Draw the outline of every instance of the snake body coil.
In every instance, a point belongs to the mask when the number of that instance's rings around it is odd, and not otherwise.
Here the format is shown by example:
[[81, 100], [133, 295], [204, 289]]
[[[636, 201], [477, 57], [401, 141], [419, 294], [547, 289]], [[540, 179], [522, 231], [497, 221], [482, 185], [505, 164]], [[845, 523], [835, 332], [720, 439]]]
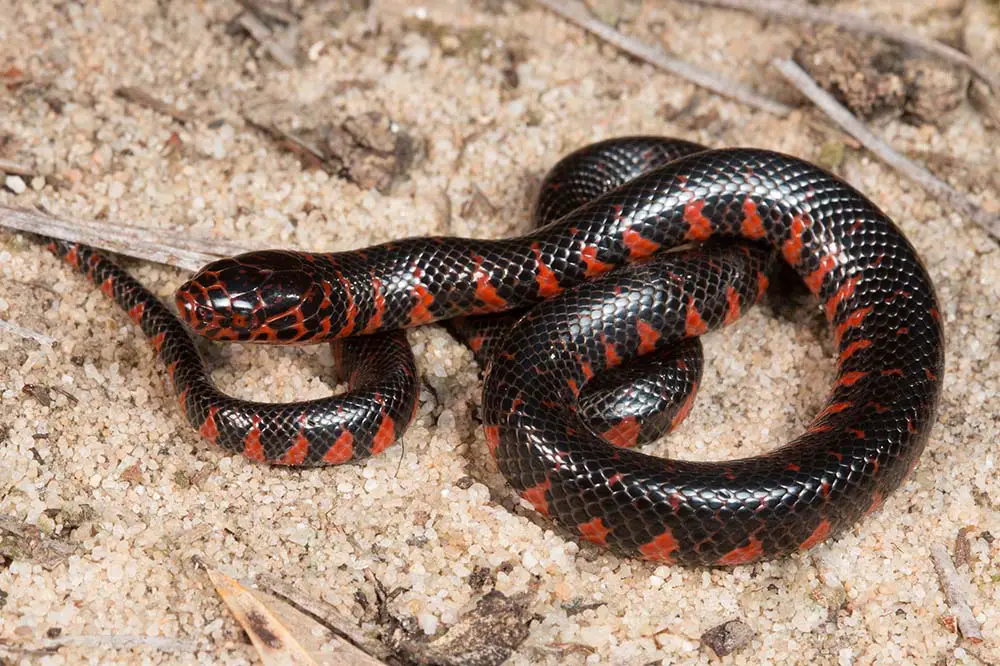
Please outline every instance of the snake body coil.
[[[396, 330], [450, 318], [536, 305], [494, 344], [484, 382], [483, 415], [487, 441], [503, 475], [535, 508], [580, 537], [628, 555], [684, 564], [732, 565], [810, 548], [879, 506], [916, 464], [933, 424], [944, 367], [942, 326], [932, 283], [917, 254], [892, 221], [864, 196], [836, 177], [800, 159], [757, 149], [705, 150], [695, 144], [651, 137], [631, 137], [594, 144], [560, 161], [544, 182], [535, 214], [545, 225], [517, 239], [481, 240], [444, 237], [407, 239], [349, 252], [314, 254], [270, 250], [209, 264], [177, 292], [181, 315], [196, 332], [214, 339], [298, 344], [358, 336], [384, 348], [362, 350], [368, 389], [345, 403], [275, 406], [234, 403], [213, 389], [184, 329], [169, 313], [145, 314], [155, 309], [131, 278], [107, 268], [92, 268], [93, 277], [134, 316], [168, 364], [189, 419], [211, 440], [260, 460], [289, 464], [338, 463], [379, 451], [403, 431], [415, 404], [412, 360]], [[607, 370], [644, 364], [634, 360], [733, 321], [761, 295], [772, 252], [794, 268], [823, 306], [835, 336], [838, 370], [828, 401], [801, 437], [762, 456], [726, 462], [693, 462], [659, 459], [621, 445], [636, 443], [636, 429], [598, 427], [581, 406]], [[55, 245], [56, 250], [79, 266], [103, 260], [80, 246]], [[690, 242], [702, 247], [679, 253], [663, 252]]]

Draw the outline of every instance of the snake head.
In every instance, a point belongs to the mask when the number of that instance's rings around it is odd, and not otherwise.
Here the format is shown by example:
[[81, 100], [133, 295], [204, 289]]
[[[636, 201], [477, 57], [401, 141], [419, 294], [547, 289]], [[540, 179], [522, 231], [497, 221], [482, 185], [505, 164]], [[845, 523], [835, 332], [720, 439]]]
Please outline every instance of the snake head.
[[214, 340], [284, 343], [299, 341], [306, 335], [304, 320], [321, 289], [307, 271], [302, 258], [291, 252], [273, 250], [249, 253], [216, 261], [207, 265], [177, 290], [175, 297], [178, 310], [183, 319], [196, 333]]

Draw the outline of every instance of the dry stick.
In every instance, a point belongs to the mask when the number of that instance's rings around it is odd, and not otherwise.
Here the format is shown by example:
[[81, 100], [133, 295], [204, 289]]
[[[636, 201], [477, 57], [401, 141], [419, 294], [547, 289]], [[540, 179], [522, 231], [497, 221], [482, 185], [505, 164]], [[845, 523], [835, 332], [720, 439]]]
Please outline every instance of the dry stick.
[[114, 226], [91, 221], [63, 219], [30, 210], [0, 206], [0, 226], [74, 242], [80, 242], [127, 256], [195, 271], [208, 262], [252, 248], [244, 244], [207, 238], [196, 238], [187, 233], [182, 236], [122, 225]]
[[973, 614], [970, 606], [962, 590], [962, 582], [959, 574], [947, 552], [946, 548], [940, 544], [931, 544], [930, 553], [948, 602], [955, 614], [960, 632], [969, 641], [975, 643], [981, 643], [983, 639], [980, 626]]
[[792, 110], [789, 106], [760, 94], [746, 85], [725, 79], [688, 63], [668, 55], [660, 49], [643, 43], [621, 34], [610, 26], [589, 16], [579, 7], [555, 0], [536, 0], [537, 3], [627, 53], [659, 68], [668, 71], [693, 83], [721, 95], [778, 116], [785, 116]]
[[192, 115], [156, 98], [141, 88], [135, 87], [120, 87], [115, 90], [116, 95], [139, 105], [169, 116], [180, 123], [185, 124], [191, 121]]
[[35, 174], [35, 170], [21, 163], [5, 159], [0, 159], [0, 172], [12, 175], [25, 176], [31, 176]]
[[935, 195], [944, 199], [951, 205], [970, 216], [976, 223], [996, 239], [1000, 240], [1000, 216], [988, 213], [963, 194], [937, 178], [925, 169], [896, 151], [877, 136], [844, 107], [812, 80], [802, 68], [790, 60], [775, 59], [772, 63], [792, 84], [844, 130], [859, 141], [870, 151], [890, 166], [907, 176]]
[[1000, 79], [985, 66], [964, 53], [937, 41], [916, 35], [912, 27], [893, 24], [879, 23], [868, 17], [842, 12], [831, 11], [825, 8], [816, 8], [785, 0], [687, 0], [699, 4], [769, 15], [784, 19], [792, 19], [815, 23], [831, 24], [848, 30], [868, 33], [918, 49], [938, 57], [950, 63], [966, 68], [976, 76], [989, 84], [994, 91], [1000, 93]]
[[41, 345], [46, 345], [50, 346], [55, 344], [55, 339], [30, 329], [25, 328], [4, 320], [0, 318], [0, 333], [7, 332], [25, 339], [31, 339]]

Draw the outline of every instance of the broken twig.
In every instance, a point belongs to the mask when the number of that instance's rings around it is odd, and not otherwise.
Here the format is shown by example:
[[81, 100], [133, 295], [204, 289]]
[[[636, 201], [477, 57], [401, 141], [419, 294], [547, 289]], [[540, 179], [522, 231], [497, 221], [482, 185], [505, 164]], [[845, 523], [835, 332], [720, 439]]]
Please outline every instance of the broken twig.
[[620, 33], [610, 26], [589, 16], [584, 10], [577, 6], [555, 0], [535, 0], [539, 4], [623, 51], [652, 65], [681, 77], [697, 85], [723, 96], [778, 116], [785, 116], [791, 111], [790, 107], [778, 101], [762, 95], [746, 85], [723, 78], [667, 54], [659, 48], [650, 46]]
[[962, 590], [962, 580], [945, 547], [940, 544], [932, 544], [930, 548], [930, 553], [941, 583], [942, 588], [945, 593], [948, 604], [954, 612], [957, 620], [959, 630], [965, 639], [974, 643], [981, 643], [983, 639], [980, 625], [973, 615], [971, 608]]
[[895, 150], [881, 139], [823, 89], [800, 67], [790, 60], [777, 59], [772, 63], [793, 85], [845, 131], [856, 139], [883, 161], [937, 196], [945, 199], [948, 203], [971, 217], [975, 222], [996, 239], [1000, 239], [1000, 216], [987, 212], [974, 203], [970, 198], [939, 179], [922, 167]]
[[843, 12], [832, 11], [827, 8], [811, 7], [798, 2], [791, 2], [787, 0], [688, 0], [697, 4], [730, 9], [774, 16], [778, 18], [833, 25], [850, 31], [867, 33], [917, 49], [940, 58], [945, 61], [965, 68], [992, 87], [994, 91], [1000, 93], [1000, 79], [984, 65], [973, 60], [970, 56], [939, 41], [922, 37], [916, 34], [913, 27], [878, 22], [869, 17]]
[[154, 97], [143, 89], [136, 87], [120, 87], [115, 90], [115, 94], [124, 99], [168, 116], [183, 124], [190, 122], [193, 118], [190, 114], [175, 107]]

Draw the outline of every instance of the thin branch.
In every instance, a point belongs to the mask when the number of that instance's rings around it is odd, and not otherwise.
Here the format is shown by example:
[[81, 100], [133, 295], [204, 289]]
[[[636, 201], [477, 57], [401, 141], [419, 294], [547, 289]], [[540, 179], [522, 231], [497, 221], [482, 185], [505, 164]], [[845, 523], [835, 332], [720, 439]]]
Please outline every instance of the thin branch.
[[593, 18], [577, 5], [573, 6], [567, 3], [554, 0], [534, 0], [539, 4], [623, 51], [652, 65], [681, 77], [697, 85], [723, 96], [778, 116], [785, 116], [791, 111], [790, 107], [778, 101], [762, 95], [746, 85], [726, 79], [666, 54], [659, 48], [645, 44], [620, 33], [610, 26]]
[[911, 26], [877, 22], [869, 17], [843, 12], [832, 11], [827, 8], [812, 7], [787, 0], [687, 0], [699, 4], [773, 16], [783, 19], [834, 25], [847, 30], [871, 34], [918, 49], [955, 65], [965, 68], [988, 84], [996, 92], [1000, 93], [1000, 79], [984, 65], [974, 60], [968, 55], [941, 42], [919, 36]]
[[931, 544], [930, 549], [931, 556], [949, 605], [955, 614], [959, 630], [965, 639], [974, 643], [980, 643], [984, 640], [981, 629], [962, 590], [962, 580], [945, 547], [940, 544]]
[[37, 172], [30, 167], [21, 163], [5, 159], [0, 159], [0, 172], [12, 175], [25, 176], [31, 176]]
[[0, 206], [0, 225], [22, 231], [69, 241], [79, 242], [127, 256], [186, 269], [193, 271], [216, 259], [260, 248], [256, 246], [240, 242], [193, 236], [189, 233], [171, 233], [121, 223], [109, 224], [89, 220], [60, 218], [40, 212], [25, 209]]
[[877, 136], [843, 106], [811, 79], [803, 69], [790, 60], [775, 59], [772, 63], [793, 85], [845, 131], [856, 139], [883, 161], [934, 194], [968, 215], [989, 234], [1000, 241], [1000, 215], [992, 214], [982, 209], [967, 196], [937, 178], [927, 170], [898, 152]]
[[6, 332], [25, 339], [31, 339], [41, 345], [46, 345], [50, 346], [55, 344], [55, 339], [33, 330], [22, 327], [2, 319], [0, 319], [0, 332]]

